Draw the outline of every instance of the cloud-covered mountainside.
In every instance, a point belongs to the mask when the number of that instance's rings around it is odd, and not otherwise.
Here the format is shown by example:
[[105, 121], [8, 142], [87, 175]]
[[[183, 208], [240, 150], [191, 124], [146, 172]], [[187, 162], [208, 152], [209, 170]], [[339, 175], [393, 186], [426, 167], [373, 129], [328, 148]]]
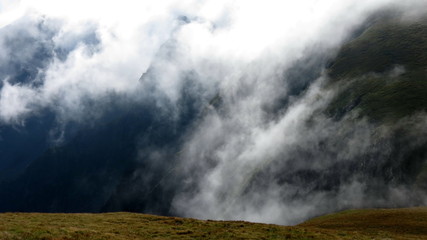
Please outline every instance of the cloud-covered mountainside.
[[288, 3], [281, 1], [161, 1], [152, 4], [124, 1], [120, 6], [106, 2], [103, 9], [79, 0], [69, 6], [42, 0], [38, 3], [5, 1], [0, 10], [0, 211], [76, 212], [132, 211], [208, 219], [245, 220], [286, 224], [295, 224], [317, 215], [349, 208], [414, 206], [427, 204], [427, 14], [419, 9], [427, 9], [423, 1], [368, 1], [310, 0]]

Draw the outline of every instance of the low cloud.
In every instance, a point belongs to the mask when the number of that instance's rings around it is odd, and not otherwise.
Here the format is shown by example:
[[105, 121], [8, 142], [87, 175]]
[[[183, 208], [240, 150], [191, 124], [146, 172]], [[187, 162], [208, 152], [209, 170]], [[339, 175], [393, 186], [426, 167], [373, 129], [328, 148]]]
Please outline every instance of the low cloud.
[[[329, 57], [376, 11], [391, 7], [401, 7], [410, 17], [421, 15], [406, 1], [381, 0], [373, 1], [308, 0], [296, 2], [272, 1], [158, 1], [154, 4], [137, 1], [121, 1], [120, 4], [102, 1], [64, 3], [56, 1], [22, 1], [18, 5], [8, 0], [0, 11], [4, 22], [0, 23], [0, 45], [5, 51], [0, 52], [0, 66], [3, 85], [0, 94], [0, 120], [2, 124], [24, 124], [25, 120], [43, 109], [49, 109], [56, 113], [61, 121], [83, 121], [101, 116], [108, 105], [103, 103], [112, 96], [119, 95], [137, 102], [152, 98], [174, 121], [184, 107], [184, 97], [193, 96], [198, 102], [196, 107], [202, 114], [195, 119], [191, 130], [182, 134], [179, 152], [179, 163], [173, 168], [182, 183], [172, 201], [173, 212], [188, 217], [224, 219], [239, 219], [287, 224], [293, 224], [315, 215], [344, 208], [388, 205], [388, 200], [394, 199], [396, 205], [420, 202], [410, 200], [405, 188], [397, 183], [385, 188], [382, 197], [371, 192], [392, 182], [393, 171], [403, 160], [396, 156], [396, 166], [389, 167], [390, 175], [374, 176], [392, 155], [393, 143], [388, 131], [380, 129], [364, 120], [355, 122], [352, 115], [337, 121], [327, 118], [322, 112], [336, 92], [332, 89], [328, 90], [322, 86], [328, 78], [323, 69]], [[141, 146], [141, 156], [150, 156], [159, 165], [166, 154], [157, 149], [152, 152]], [[9, 41], [23, 36], [32, 40], [26, 43]], [[402, 68], [397, 67], [392, 73], [401, 75]], [[16, 75], [24, 70], [28, 69], [26, 76]], [[378, 183], [377, 187], [370, 186], [369, 180]], [[210, 102], [217, 97], [218, 105]], [[416, 143], [410, 149], [420, 147]]]

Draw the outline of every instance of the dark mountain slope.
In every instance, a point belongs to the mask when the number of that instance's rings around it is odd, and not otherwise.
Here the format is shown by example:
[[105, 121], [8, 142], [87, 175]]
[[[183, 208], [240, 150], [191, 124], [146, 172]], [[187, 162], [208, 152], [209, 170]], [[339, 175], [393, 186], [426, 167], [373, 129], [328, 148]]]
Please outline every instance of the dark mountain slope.
[[13, 179], [20, 175], [27, 165], [33, 160], [41, 155], [47, 149], [50, 144], [51, 134], [51, 130], [55, 124], [54, 115], [51, 113], [44, 113], [26, 120], [25, 126], [12, 126], [6, 125], [0, 127], [0, 182]]
[[[30, 87], [35, 89], [42, 86], [45, 76], [45, 72], [56, 57], [62, 61], [66, 60], [70, 52], [80, 44], [94, 47], [100, 42], [89, 26], [84, 26], [85, 30], [80, 33], [83, 38], [70, 41], [67, 47], [56, 47], [53, 40], [58, 33], [59, 29], [52, 19], [41, 18], [36, 20], [25, 17], [0, 29], [2, 45], [7, 46], [2, 50], [5, 57], [0, 65], [0, 90], [6, 82], [12, 85]], [[41, 108], [23, 116], [13, 117], [0, 122], [0, 182], [17, 178], [31, 162], [35, 160], [49, 148], [57, 144], [56, 140], [68, 141], [79, 128], [79, 124], [71, 123], [66, 126], [61, 125], [55, 107]], [[61, 136], [62, 132], [66, 135]]]
[[[7, 181], [0, 185], [0, 211], [76, 212], [84, 212], [115, 211], [125, 209], [129, 211], [151, 211], [165, 214], [169, 214], [169, 206], [173, 193], [166, 197], [167, 192], [176, 188], [177, 182], [170, 182], [167, 187], [157, 189], [153, 193], [153, 189], [172, 166], [180, 146], [180, 141], [198, 113], [200, 100], [195, 100], [190, 95], [186, 95], [179, 102], [186, 107], [180, 109], [179, 115], [173, 117], [163, 113], [170, 112], [162, 109], [172, 104], [161, 104], [147, 100], [142, 103], [128, 102], [124, 105], [111, 106], [110, 113], [101, 119], [105, 123], [97, 124], [90, 124], [83, 127], [69, 140], [62, 145], [50, 148], [41, 156], [30, 163], [23, 174], [15, 180]], [[160, 156], [153, 154], [157, 149]]]

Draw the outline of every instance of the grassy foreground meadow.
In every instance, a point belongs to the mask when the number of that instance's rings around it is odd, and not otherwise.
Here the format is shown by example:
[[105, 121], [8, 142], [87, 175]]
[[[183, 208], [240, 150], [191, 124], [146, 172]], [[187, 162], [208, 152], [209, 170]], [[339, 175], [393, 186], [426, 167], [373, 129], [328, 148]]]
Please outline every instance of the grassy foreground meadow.
[[76, 214], [17, 213], [6, 213], [0, 214], [0, 240], [7, 240], [21, 239], [26, 240], [40, 240], [109, 239], [123, 240], [128, 239], [385, 239], [427, 239], [427, 208], [409, 208], [407, 209], [381, 209], [351, 210], [319, 217], [308, 221], [296, 226], [284, 226], [236, 221], [208, 221], [173, 217], [165, 217], [133, 213]]

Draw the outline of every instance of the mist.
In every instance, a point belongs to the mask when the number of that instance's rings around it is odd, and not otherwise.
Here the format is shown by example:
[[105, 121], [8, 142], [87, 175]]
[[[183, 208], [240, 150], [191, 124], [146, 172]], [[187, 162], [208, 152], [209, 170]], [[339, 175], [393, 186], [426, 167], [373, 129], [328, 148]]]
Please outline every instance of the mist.
[[[143, 106], [134, 114], [152, 125], [133, 140], [138, 152], [131, 157], [135, 167], [126, 181], [112, 179], [103, 190], [101, 210], [123, 210], [113, 198], [153, 200], [137, 210], [204, 219], [228, 219], [284, 224], [296, 224], [314, 216], [349, 208], [414, 206], [427, 203], [426, 191], [405, 184], [413, 180], [407, 179], [401, 167], [414, 151], [425, 148], [427, 117], [425, 112], [405, 118], [393, 125], [378, 125], [365, 118], [359, 119], [351, 113], [336, 119], [326, 115], [324, 110], [341, 89], [328, 86], [329, 76], [326, 68], [343, 44], [347, 42], [379, 12], [398, 9], [399, 20], [406, 21], [424, 16], [425, 1], [366, 0], [362, 1], [323, 0], [287, 1], [183, 1], [163, 0], [150, 3], [128, 0], [117, 2], [93, 1], [75, 1], [68, 3], [44, 0], [36, 1], [17, 1], [3, 1], [0, 5], [0, 97], [0, 126], [17, 128], [25, 127], [31, 119], [49, 112], [53, 117], [48, 136], [50, 146], [60, 146], [70, 140], [78, 130], [99, 126], [111, 119], [129, 106]], [[402, 67], [392, 70], [386, 74], [401, 74], [406, 70]], [[409, 124], [412, 130], [400, 134]], [[422, 164], [421, 156], [416, 162]]]

